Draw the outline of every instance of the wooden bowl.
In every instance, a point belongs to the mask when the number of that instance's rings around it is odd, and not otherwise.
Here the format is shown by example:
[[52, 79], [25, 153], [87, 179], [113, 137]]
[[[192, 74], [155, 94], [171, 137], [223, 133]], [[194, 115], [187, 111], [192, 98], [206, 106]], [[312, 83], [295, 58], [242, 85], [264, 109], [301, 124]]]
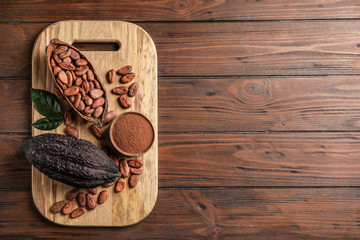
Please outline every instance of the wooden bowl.
[[[112, 121], [109, 132], [110, 140], [115, 149], [123, 155], [132, 157], [137, 156], [143, 155], [145, 153], [150, 149], [154, 142], [155, 136], [155, 132], [152, 124], [148, 118], [147, 118], [142, 114], [135, 112], [126, 112], [121, 114]], [[128, 114], [135, 114], [140, 116], [149, 123], [150, 128], [151, 126], [152, 134], [152, 139], [150, 144], [149, 147], [141, 152], [133, 153], [128, 152], [125, 150], [120, 148], [116, 143], [114, 139], [113, 133], [115, 124], [118, 120]]]

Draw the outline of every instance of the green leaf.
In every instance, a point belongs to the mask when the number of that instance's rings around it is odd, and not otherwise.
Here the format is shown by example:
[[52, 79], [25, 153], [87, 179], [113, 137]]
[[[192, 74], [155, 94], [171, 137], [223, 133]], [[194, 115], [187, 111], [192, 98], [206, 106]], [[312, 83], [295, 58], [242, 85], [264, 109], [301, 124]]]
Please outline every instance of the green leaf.
[[62, 116], [61, 118], [54, 117], [50, 117], [48, 118], [42, 118], [38, 120], [34, 123], [31, 125], [34, 127], [41, 130], [52, 130], [56, 128], [62, 124], [64, 120], [63, 120]]
[[61, 108], [59, 103], [56, 98], [53, 94], [47, 91], [36, 89], [31, 88], [31, 97], [34, 104], [35, 109], [41, 114], [46, 117], [53, 117], [62, 118]]

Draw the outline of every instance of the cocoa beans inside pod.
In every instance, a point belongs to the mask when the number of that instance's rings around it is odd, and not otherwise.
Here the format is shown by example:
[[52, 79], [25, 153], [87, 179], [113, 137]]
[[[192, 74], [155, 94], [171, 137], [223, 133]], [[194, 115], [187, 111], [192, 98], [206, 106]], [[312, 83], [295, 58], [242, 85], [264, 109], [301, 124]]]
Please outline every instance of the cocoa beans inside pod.
[[[104, 126], [104, 119], [107, 112], [108, 104], [107, 94], [104, 88], [103, 83], [90, 62], [77, 48], [65, 42], [56, 39], [52, 39], [46, 49], [46, 55], [49, 69], [56, 85], [64, 96], [65, 94], [65, 99], [74, 110], [82, 118], [100, 127]], [[89, 114], [90, 111], [84, 112], [86, 106], [90, 106], [94, 109], [100, 108], [94, 113]], [[79, 91], [81, 95], [81, 101], [75, 101], [75, 97]], [[87, 95], [93, 100], [87, 100], [85, 103], [85, 96]], [[89, 93], [90, 89], [94, 90]], [[97, 100], [94, 106], [92, 106], [94, 103]]]

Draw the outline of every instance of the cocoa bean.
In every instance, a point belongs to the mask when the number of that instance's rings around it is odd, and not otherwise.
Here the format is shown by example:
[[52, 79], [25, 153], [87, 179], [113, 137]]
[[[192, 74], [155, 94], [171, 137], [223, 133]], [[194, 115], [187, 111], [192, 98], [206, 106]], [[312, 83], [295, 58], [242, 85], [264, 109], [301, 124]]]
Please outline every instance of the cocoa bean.
[[80, 207], [76, 209], [70, 214], [71, 219], [72, 218], [76, 218], [82, 216], [84, 213], [85, 215], [86, 209], [84, 207]]
[[76, 60], [75, 64], [78, 66], [85, 66], [89, 63], [84, 59], [79, 59], [77, 60]]
[[134, 188], [137, 184], [139, 180], [140, 176], [139, 178], [139, 175], [132, 174], [129, 179], [129, 186], [130, 188]]
[[82, 94], [78, 93], [75, 98], [75, 100], [73, 104], [74, 108], [76, 108], [76, 110], [79, 106], [81, 99], [81, 95]]
[[97, 193], [97, 188], [89, 188], [88, 191], [89, 192], [94, 195], [98, 194]]
[[59, 54], [68, 50], [68, 47], [64, 45], [61, 45], [59, 46], [53, 50], [53, 54]]
[[67, 126], [65, 129], [65, 134], [69, 136], [71, 136], [75, 138], [79, 138], [79, 134], [78, 130], [74, 127], [70, 126]]
[[63, 100], [64, 98], [64, 97], [61, 93], [58, 87], [55, 87], [54, 92], [55, 95], [59, 100]]
[[99, 204], [103, 204], [108, 199], [109, 195], [109, 194], [106, 190], [102, 190], [104, 191], [101, 191], [98, 198], [98, 202]]
[[76, 198], [79, 192], [79, 190], [77, 189], [73, 189], [66, 194], [66, 199], [70, 201]]
[[77, 197], [77, 201], [79, 205], [79, 206], [83, 207], [86, 206], [86, 196], [83, 192], [79, 192], [78, 196]]
[[74, 96], [78, 94], [79, 92], [79, 87], [75, 86], [71, 86], [73, 87], [68, 88], [64, 91], [64, 95], [67, 96]]
[[107, 73], [107, 79], [110, 84], [113, 83], [114, 83], [115, 79], [115, 72], [113, 69], [111, 70]]
[[124, 75], [128, 73], [132, 70], [132, 67], [129, 65], [123, 67], [119, 69], [118, 69], [116, 73], [119, 75]]
[[61, 60], [65, 63], [71, 63], [72, 61], [73, 60], [69, 57], [68, 57]]
[[84, 111], [85, 107], [85, 105], [83, 101], [81, 100], [80, 99], [79, 107], [77, 108], [80, 112]]
[[76, 87], [77, 86], [79, 86], [83, 83], [83, 79], [81, 78], [77, 78], [75, 82]]
[[93, 100], [94, 98], [94, 100], [99, 98], [103, 96], [104, 92], [102, 90], [98, 89], [93, 89], [89, 91], [89, 95]]
[[119, 161], [119, 166], [121, 174], [121, 175], [125, 178], [129, 177], [130, 173], [130, 169], [128, 164], [126, 160], [124, 159], [123, 159]]
[[87, 208], [92, 210], [93, 209], [97, 208], [96, 207], [96, 202], [93, 195], [90, 193], [89, 192], [86, 196], [86, 200]]
[[124, 75], [121, 77], [121, 82], [124, 83], [128, 83], [132, 81], [135, 77], [135, 73], [128, 73]]
[[126, 108], [130, 108], [132, 104], [131, 100], [128, 98], [124, 96], [120, 96], [118, 99], [120, 106], [126, 109]]
[[118, 179], [116, 179], [116, 181], [108, 183], [102, 185], [103, 188], [107, 188], [115, 184]]
[[69, 202], [65, 204], [65, 205], [62, 210], [62, 212], [64, 215], [68, 215], [69, 214], [75, 209], [76, 204], [77, 203], [73, 200]]
[[122, 191], [125, 187], [125, 182], [123, 178], [119, 178], [119, 179], [116, 184], [115, 188], [115, 192], [117, 193]]
[[93, 83], [95, 88], [97, 89], [101, 89], [101, 87], [100, 83], [96, 80], [94, 78]]
[[93, 114], [95, 110], [96, 109], [91, 108], [90, 106], [86, 106], [84, 110], [85, 115], [87, 116], [91, 116], [91, 114]]
[[94, 74], [92, 70], [89, 69], [87, 72], [87, 78], [89, 81], [93, 81], [95, 78], [94, 79]]
[[66, 74], [68, 82], [68, 87], [71, 87], [73, 84], [73, 80], [74, 80], [72, 75], [70, 71], [66, 71]]
[[139, 175], [143, 173], [143, 170], [140, 168], [131, 168], [130, 171], [133, 175], [134, 174]]
[[80, 67], [75, 69], [75, 73], [77, 76], [81, 76], [86, 73], [89, 69], [89, 67], [87, 66], [82, 66], [84, 67]]
[[81, 99], [84, 100], [87, 95], [85, 94], [85, 90], [83, 88], [79, 88], [79, 92], [81, 95]]
[[63, 83], [67, 85], [68, 84], [68, 80], [67, 76], [65, 72], [61, 70], [62, 71], [59, 71], [58, 75], [58, 79]]
[[104, 105], [105, 101], [105, 99], [103, 98], [99, 98], [95, 100], [92, 105], [92, 108], [96, 109], [97, 108], [103, 105]]
[[116, 116], [116, 112], [113, 110], [110, 111], [109, 110], [105, 116], [104, 121], [104, 125], [106, 125], [110, 123], [115, 117]]
[[71, 55], [71, 51], [69, 48], [67, 51], [63, 52], [58, 55], [59, 58], [62, 59], [69, 57]]
[[52, 68], [53, 66], [53, 68], [57, 65], [54, 59], [53, 58], [52, 56], [50, 59], [50, 64]]
[[133, 160], [129, 160], [128, 163], [129, 166], [135, 168], [140, 168], [144, 165], [143, 164], [142, 160], [138, 160], [134, 159]]
[[102, 139], [103, 136], [102, 131], [101, 129], [94, 124], [90, 126], [90, 128], [94, 136], [98, 139]]
[[72, 63], [68, 62], [62, 62], [60, 63], [59, 64], [59, 65], [62, 69], [67, 70], [75, 70], [75, 67]]
[[74, 50], [70, 48], [71, 53], [70, 57], [74, 60], [78, 60], [80, 57], [80, 55]]
[[89, 89], [92, 90], [95, 88], [93, 82], [89, 82]]
[[90, 82], [84, 81], [83, 80], [82, 87], [84, 90], [86, 94], [88, 93], [90, 89], [89, 83]]
[[119, 95], [123, 95], [127, 93], [128, 92], [128, 88], [124, 86], [119, 86], [121, 87], [117, 87], [112, 89], [112, 93]]
[[67, 86], [58, 79], [56, 79], [56, 80], [58, 84], [62, 90], [66, 90], [67, 88]]
[[103, 107], [98, 107], [98, 109], [97, 107], [92, 115], [94, 118], [99, 118], [103, 112]]
[[72, 115], [70, 111], [65, 111], [64, 114], [64, 121], [67, 126], [71, 125], [72, 121]]
[[89, 80], [87, 78], [87, 74], [84, 74], [80, 77], [85, 81]]
[[75, 99], [75, 96], [70, 96], [69, 98], [70, 102], [74, 103]]
[[55, 66], [53, 69], [53, 72], [56, 77], [60, 71], [62, 71], [60, 67], [59, 66]]
[[94, 99], [90, 98], [87, 94], [84, 99], [85, 104], [89, 106], [91, 106], [93, 102], [93, 100]]
[[75, 71], [70, 71], [70, 72], [72, 76], [73, 82], [75, 82], [76, 78], [76, 76], [74, 72]]
[[59, 64], [63, 61], [60, 59], [59, 59], [58, 55], [54, 54], [53, 57], [56, 63], [57, 62]]
[[135, 96], [137, 92], [139, 87], [138, 82], [137, 84], [136, 82], [132, 84], [129, 88], [128, 94], [130, 97], [134, 97]]
[[55, 202], [52, 206], [51, 205], [50, 212], [54, 214], [61, 212], [63, 208], [66, 204], [66, 201], [62, 200], [62, 201]]

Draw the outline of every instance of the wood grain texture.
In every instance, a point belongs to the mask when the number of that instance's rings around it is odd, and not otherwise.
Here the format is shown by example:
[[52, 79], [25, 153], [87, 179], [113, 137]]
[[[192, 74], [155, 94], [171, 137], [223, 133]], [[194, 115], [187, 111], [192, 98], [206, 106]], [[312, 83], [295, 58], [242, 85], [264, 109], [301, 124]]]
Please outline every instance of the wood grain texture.
[[[22, 0], [8, 0], [2, 2], [0, 6], [6, 11], [0, 17], [0, 22], [10, 22], [14, 23], [23, 22], [49, 22], [58, 21], [66, 19], [81, 20], [115, 20], [138, 21], [209, 21], [250, 20], [273, 20], [296, 19], [352, 19], [360, 17], [360, 7], [357, 1], [351, 0], [324, 0], [318, 1], [304, 0], [300, 1], [284, 0], [261, 1], [257, 0], [190, 0], [162, 0], [150, 1], [131, 0], [115, 1], [110, 0], [100, 1], [87, 1], [86, 4], [82, 1], [76, 0], [67, 0], [56, 3], [56, 11], [54, 11], [54, 3], [50, 0], [44, 0], [37, 2]], [[32, 9], [31, 13], [28, 9]]]
[[[144, 161], [144, 171], [136, 188], [132, 189], [127, 186], [121, 193], [115, 194], [112, 188], [108, 189], [110, 196], [106, 203], [98, 207], [93, 211], [89, 211], [82, 217], [75, 219], [71, 219], [67, 216], [50, 214], [49, 208], [54, 202], [63, 200], [65, 195], [72, 187], [50, 179], [33, 167], [32, 172], [32, 191], [34, 202], [40, 213], [50, 220], [63, 225], [88, 226], [125, 226], [134, 224], [145, 218], [151, 211], [156, 201], [158, 184], [157, 167], [158, 154], [157, 146], [157, 59], [155, 46], [149, 35], [142, 28], [130, 23], [117, 21], [62, 21], [54, 24], [46, 28], [38, 37], [34, 45], [32, 60], [32, 88], [42, 89], [52, 92], [55, 87], [46, 62], [45, 47], [49, 44], [51, 39], [56, 38], [68, 43], [78, 40], [97, 41], [117, 41], [121, 43], [121, 50], [114, 52], [88, 52], [84, 53], [95, 69], [103, 83], [108, 96], [109, 109], [114, 110], [119, 114], [125, 112], [118, 103], [117, 96], [110, 93], [111, 89], [119, 84], [118, 77], [115, 84], [108, 84], [105, 77], [107, 72], [111, 69], [117, 69], [126, 65], [132, 65], [133, 70], [136, 74], [136, 81], [140, 86], [137, 96], [132, 99], [133, 103], [132, 107], [126, 110], [142, 113], [152, 122], [156, 134], [154, 143], [150, 150], [138, 158]], [[85, 139], [100, 147], [110, 143], [108, 137], [103, 140], [97, 140], [89, 130], [90, 124], [83, 124], [77, 115], [76, 124], [71, 124], [79, 130], [80, 138]], [[33, 109], [32, 114], [32, 122], [43, 117]], [[64, 125], [63, 125], [50, 132], [64, 134]], [[33, 128], [32, 135], [38, 135], [45, 132]], [[107, 131], [108, 126], [101, 130]]]
[[[321, 76], [317, 77], [242, 77], [216, 78], [185, 78], [165, 77], [159, 78], [159, 131], [163, 133], [206, 132], [259, 131], [358, 131], [360, 123], [359, 113], [360, 99], [359, 77], [355, 76]], [[30, 122], [31, 101], [29, 96], [30, 80], [6, 80], [0, 82], [0, 118], [5, 120], [0, 126], [0, 132], [31, 132]]]
[[[72, 228], [55, 225], [42, 218], [33, 207], [29, 191], [3, 191], [0, 200], [1, 211], [0, 220], [2, 228], [0, 235], [2, 239], [16, 238], [37, 239], [68, 238], [75, 239], [145, 239], [204, 239], [297, 239], [357, 239], [360, 233], [359, 222], [359, 204], [360, 192], [359, 188], [291, 189], [287, 188], [275, 189], [264, 189], [260, 188], [250, 189], [243, 189], [193, 189], [189, 190], [175, 189], [160, 189], [157, 203], [151, 215], [142, 222], [131, 227], [123, 228]], [[23, 219], [19, 225], [19, 215]]]
[[[360, 141], [360, 133], [236, 133], [231, 134], [159, 134], [159, 187], [216, 187], [220, 186], [233, 187], [276, 186], [299, 186], [303, 187], [316, 186], [360, 186], [360, 165], [359, 161], [360, 155], [358, 148]], [[0, 186], [18, 189], [24, 187], [30, 187], [30, 167], [18, 146], [25, 136], [14, 135], [10, 136], [2, 135], [0, 139], [0, 149], [3, 154], [0, 158], [0, 172], [3, 177], [0, 181]]]
[[[360, 42], [358, 36], [360, 29], [360, 21], [281, 21], [259, 22], [201, 22], [179, 23], [139, 23], [150, 35], [154, 40], [157, 47], [159, 60], [159, 76], [218, 76], [255, 75], [339, 75], [360, 74]], [[0, 78], [30, 78], [30, 50], [37, 34], [49, 24], [42, 23], [23, 23], [18, 25], [0, 24], [0, 34], [10, 36], [0, 43]]]

